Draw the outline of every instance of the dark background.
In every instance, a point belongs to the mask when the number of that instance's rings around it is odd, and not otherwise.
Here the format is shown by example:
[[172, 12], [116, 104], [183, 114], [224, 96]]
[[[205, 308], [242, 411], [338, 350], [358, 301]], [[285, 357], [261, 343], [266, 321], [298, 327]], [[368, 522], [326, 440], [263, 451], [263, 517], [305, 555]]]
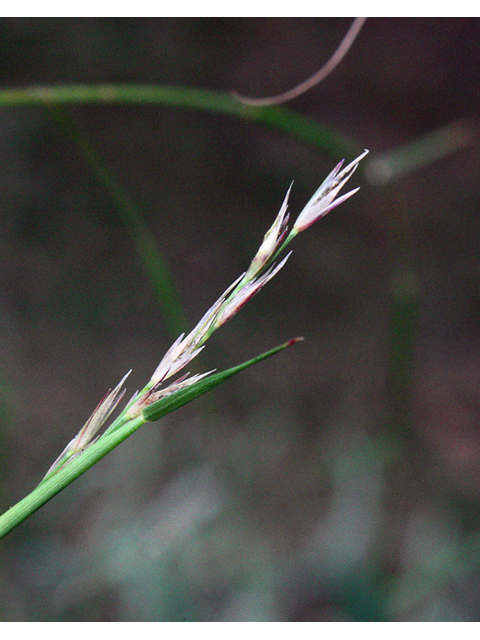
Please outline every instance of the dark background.
[[[230, 367], [299, 334], [306, 341], [241, 374], [202, 399], [154, 424], [147, 425], [3, 540], [0, 547], [0, 616], [7, 621], [209, 621], [478, 620], [480, 616], [480, 407], [479, 245], [480, 159], [476, 132], [480, 95], [480, 19], [375, 18], [368, 21], [344, 62], [321, 84], [287, 108], [337, 130], [371, 151], [370, 160], [450, 124], [466, 135], [468, 145], [437, 160], [381, 185], [366, 161], [349, 184], [362, 187], [354, 198], [296, 239], [289, 263], [243, 311], [211, 339], [193, 371]], [[144, 385], [176, 335], [167, 325], [161, 305], [111, 197], [60, 126], [57, 113], [39, 106], [0, 108], [0, 372], [1, 502], [3, 510], [29, 493], [102, 397], [132, 367], [128, 393]], [[295, 216], [342, 155], [310, 146], [285, 132], [226, 115], [158, 105], [86, 104], [65, 107], [68, 114], [135, 200], [169, 268], [190, 327], [249, 263], [294, 179], [290, 209]], [[346, 18], [90, 19], [0, 19], [0, 71], [2, 88], [71, 83], [157, 83], [263, 96], [283, 92], [315, 72], [335, 50], [352, 21]]]

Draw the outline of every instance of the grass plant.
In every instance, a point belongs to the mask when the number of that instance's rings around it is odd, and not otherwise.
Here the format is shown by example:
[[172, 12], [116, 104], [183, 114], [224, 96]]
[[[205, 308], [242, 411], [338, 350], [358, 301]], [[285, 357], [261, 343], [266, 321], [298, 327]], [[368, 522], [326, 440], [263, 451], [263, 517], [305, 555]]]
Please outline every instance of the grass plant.
[[97, 435], [123, 397], [125, 390], [123, 386], [128, 372], [115, 387], [106, 393], [84, 425], [53, 463], [43, 479], [34, 490], [0, 517], [0, 538], [12, 530], [132, 434], [146, 422], [156, 420], [199, 397], [246, 368], [298, 342], [301, 338], [295, 338], [237, 366], [219, 373], [183, 374], [172, 382], [165, 382], [180, 373], [203, 349], [210, 336], [246, 305], [286, 264], [290, 253], [276, 261], [295, 237], [357, 192], [358, 187], [340, 196], [340, 192], [368, 152], [364, 152], [344, 168], [342, 160], [325, 179], [298, 216], [290, 232], [288, 228], [289, 215], [288, 208], [289, 188], [278, 214], [246, 271], [216, 300], [190, 333], [180, 335], [163, 357], [147, 384], [129, 400], [118, 416], [101, 435]]

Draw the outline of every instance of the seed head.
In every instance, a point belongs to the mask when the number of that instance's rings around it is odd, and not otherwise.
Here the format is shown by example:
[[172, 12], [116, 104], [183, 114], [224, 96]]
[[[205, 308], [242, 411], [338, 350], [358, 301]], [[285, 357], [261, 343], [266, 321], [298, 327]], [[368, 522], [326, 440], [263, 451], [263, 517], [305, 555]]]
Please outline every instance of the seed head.
[[123, 384], [131, 372], [130, 370], [122, 379], [115, 388], [108, 391], [97, 406], [87, 421], [75, 437], [68, 444], [49, 469], [45, 477], [83, 451], [89, 446], [95, 442], [94, 437], [113, 411], [123, 397], [126, 389], [122, 389]]
[[365, 151], [341, 171], [344, 161], [339, 162], [335, 168], [324, 181], [317, 190], [299, 215], [295, 223], [292, 233], [296, 234], [304, 230], [356, 193], [359, 187], [338, 198], [337, 195], [355, 171], [360, 161], [368, 154], [368, 150]]
[[249, 280], [255, 277], [263, 268], [273, 256], [285, 237], [288, 230], [287, 226], [289, 217], [287, 212], [288, 200], [292, 184], [287, 192], [282, 205], [275, 221], [272, 226], [265, 235], [263, 242], [251, 263], [245, 275], [245, 279]]

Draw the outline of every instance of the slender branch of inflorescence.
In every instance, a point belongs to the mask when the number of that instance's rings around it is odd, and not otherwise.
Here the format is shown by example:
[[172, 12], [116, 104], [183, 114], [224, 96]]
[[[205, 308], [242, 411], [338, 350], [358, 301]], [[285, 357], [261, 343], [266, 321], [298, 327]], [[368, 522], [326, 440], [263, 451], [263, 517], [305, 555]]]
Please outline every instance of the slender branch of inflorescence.
[[357, 192], [358, 188], [338, 197], [339, 193], [355, 171], [359, 163], [368, 154], [367, 150], [342, 170], [342, 160], [327, 177], [298, 216], [292, 229], [288, 233], [288, 200], [291, 188], [289, 188], [275, 221], [264, 237], [262, 244], [247, 269], [216, 301], [188, 335], [180, 335], [164, 356], [145, 387], [134, 395], [120, 414], [101, 436], [96, 435], [124, 395], [122, 387], [128, 373], [113, 390], [109, 390], [78, 434], [67, 446], [46, 474], [44, 481], [66, 466], [100, 438], [108, 436], [130, 421], [137, 420], [149, 406], [174, 393], [195, 384], [212, 372], [191, 375], [185, 374], [165, 386], [166, 381], [184, 369], [204, 348], [205, 343], [216, 330], [230, 319], [278, 273], [288, 260], [290, 252], [277, 265], [276, 260], [296, 236]]

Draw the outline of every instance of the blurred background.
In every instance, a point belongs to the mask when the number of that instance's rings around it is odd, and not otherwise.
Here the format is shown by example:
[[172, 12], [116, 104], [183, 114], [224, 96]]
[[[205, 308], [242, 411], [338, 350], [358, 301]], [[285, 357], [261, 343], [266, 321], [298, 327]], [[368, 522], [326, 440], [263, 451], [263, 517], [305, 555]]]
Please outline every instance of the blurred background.
[[0, 542], [0, 617], [5, 621], [463, 621], [480, 619], [480, 256], [478, 111], [480, 106], [480, 19], [369, 18], [343, 63], [319, 86], [284, 106], [229, 115], [207, 108], [111, 101], [44, 105], [4, 99], [6, 89], [86, 83], [158, 84], [261, 97], [283, 92], [310, 76], [328, 60], [352, 23], [350, 18], [6, 19], [0, 19], [0, 264], [0, 482], [2, 511], [32, 490], [102, 397], [129, 369], [128, 394], [143, 386], [178, 333], [194, 324], [249, 263], [294, 180], [289, 209], [294, 217], [340, 158], [371, 150], [348, 186], [362, 188], [356, 196], [296, 239], [289, 263], [245, 309], [212, 337], [191, 372], [229, 368], [299, 334], [305, 341], [249, 369], [202, 398], [154, 424], [148, 424]]

